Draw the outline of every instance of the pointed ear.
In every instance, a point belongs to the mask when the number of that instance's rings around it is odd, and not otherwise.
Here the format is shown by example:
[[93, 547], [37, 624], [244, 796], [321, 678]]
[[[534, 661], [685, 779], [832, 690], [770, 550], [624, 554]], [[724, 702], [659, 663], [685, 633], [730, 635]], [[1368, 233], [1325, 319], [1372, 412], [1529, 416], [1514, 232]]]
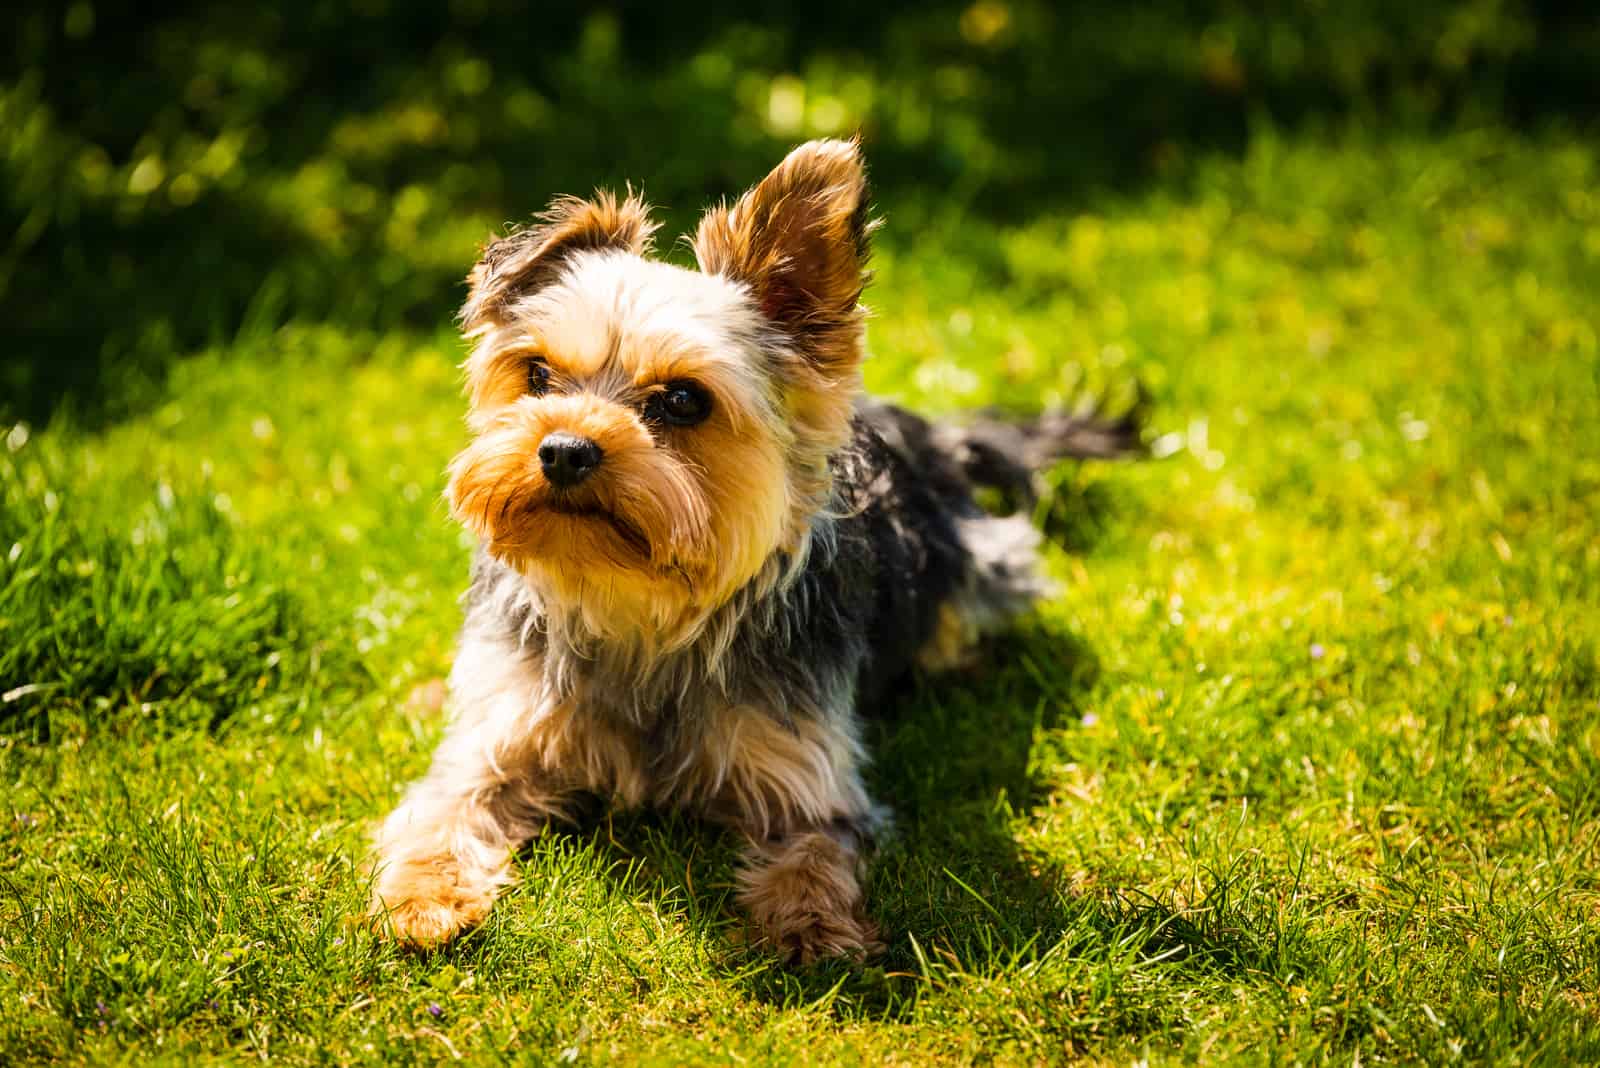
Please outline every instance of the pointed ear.
[[702, 219], [692, 245], [702, 271], [746, 283], [766, 317], [786, 332], [811, 363], [830, 374], [849, 373], [860, 360], [863, 313], [858, 302], [867, 279], [865, 272], [870, 229], [865, 175], [857, 141], [817, 140], [797, 147], [761, 182], [730, 207], [712, 208]]
[[537, 219], [536, 224], [491, 241], [468, 277], [470, 292], [459, 316], [468, 334], [499, 321], [507, 304], [519, 295], [537, 290], [553, 281], [566, 259], [580, 251], [613, 248], [641, 255], [649, 250], [651, 236], [657, 228], [644, 201], [630, 189], [621, 201], [608, 191], [599, 190], [590, 201], [571, 196], [558, 198]]

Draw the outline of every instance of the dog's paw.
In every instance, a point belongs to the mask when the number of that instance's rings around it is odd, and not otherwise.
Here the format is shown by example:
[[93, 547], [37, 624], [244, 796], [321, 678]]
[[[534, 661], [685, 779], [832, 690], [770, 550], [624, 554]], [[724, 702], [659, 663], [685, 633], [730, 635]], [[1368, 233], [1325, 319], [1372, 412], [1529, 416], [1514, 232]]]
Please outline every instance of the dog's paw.
[[862, 915], [819, 912], [812, 914], [787, 917], [781, 924], [763, 932], [762, 940], [788, 963], [805, 967], [829, 958], [845, 958], [858, 963], [884, 949], [875, 925]]
[[480, 924], [488, 915], [500, 883], [492, 877], [480, 877], [461, 869], [451, 857], [428, 861], [410, 861], [384, 872], [375, 886], [369, 913], [379, 931], [405, 946], [424, 949], [442, 946], [463, 932]]
[[740, 901], [746, 909], [758, 940], [793, 964], [808, 965], [826, 958], [840, 957], [861, 960], [883, 949], [876, 926], [865, 916], [855, 853], [825, 833], [810, 833], [788, 840], [764, 861], [742, 872]]

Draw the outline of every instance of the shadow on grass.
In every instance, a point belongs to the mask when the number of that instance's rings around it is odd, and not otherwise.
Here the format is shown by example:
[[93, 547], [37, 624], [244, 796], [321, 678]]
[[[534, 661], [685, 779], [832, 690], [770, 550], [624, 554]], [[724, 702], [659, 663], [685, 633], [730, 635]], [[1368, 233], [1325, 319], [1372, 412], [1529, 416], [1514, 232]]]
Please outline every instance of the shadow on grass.
[[[689, 929], [712, 934], [724, 978], [752, 999], [787, 1008], [824, 1003], [838, 1019], [902, 1019], [926, 996], [945, 990], [976, 990], [992, 979], [1038, 983], [1047, 994], [1097, 979], [1165, 968], [1224, 975], [1290, 972], [1316, 953], [1298, 932], [1282, 930], [1276, 918], [1282, 872], [1261, 871], [1257, 857], [1245, 857], [1209, 874], [1199, 907], [1148, 897], [1137, 886], [1078, 890], [1067, 872], [1019, 847], [1014, 824], [1045, 800], [1046, 787], [1029, 762], [1035, 741], [1042, 731], [1070, 730], [1100, 672], [1093, 652], [1077, 638], [1033, 630], [992, 647], [990, 666], [967, 676], [924, 679], [868, 730], [876, 762], [870, 777], [875, 796], [896, 810], [896, 832], [871, 861], [867, 892], [869, 912], [882, 929], [887, 951], [867, 963], [826, 962], [809, 969], [791, 969], [747, 944], [732, 885], [738, 853], [736, 838], [684, 816], [643, 813], [596, 819], [579, 836], [627, 880], [627, 893], [680, 904]], [[1175, 1024], [1176, 1018], [1159, 996], [1121, 995], [1121, 981], [1103, 983], [1100, 1007], [1057, 1022], [1063, 1032], [1098, 1029], [1147, 1036]]]

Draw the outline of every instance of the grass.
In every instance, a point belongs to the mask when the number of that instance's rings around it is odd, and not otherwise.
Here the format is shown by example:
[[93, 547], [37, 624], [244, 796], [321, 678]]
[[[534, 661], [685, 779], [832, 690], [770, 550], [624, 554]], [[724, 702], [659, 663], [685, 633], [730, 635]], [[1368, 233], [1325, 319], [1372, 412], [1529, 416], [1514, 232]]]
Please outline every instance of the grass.
[[[1061, 469], [1042, 513], [1063, 590], [974, 674], [920, 682], [873, 726], [874, 788], [898, 810], [900, 834], [874, 865], [870, 895], [890, 948], [874, 966], [791, 973], [741, 947], [730, 897], [732, 843], [687, 819], [624, 813], [538, 840], [520, 859], [522, 882], [481, 931], [444, 953], [405, 955], [346, 923], [363, 905], [365, 832], [424, 766], [442, 728], [433, 684], [448, 668], [468, 549], [439, 504], [443, 464], [464, 439], [448, 311], [344, 314], [275, 281], [210, 341], [187, 342], [183, 322], [142, 339], [109, 407], [24, 362], [7, 370], [32, 391], [0, 439], [0, 1061], [574, 1062], [1285, 1061], [1584, 1063], [1600, 1059], [1600, 660], [1600, 150], [1578, 128], [1465, 117], [1418, 123], [1357, 115], [1291, 123], [1258, 113], [1237, 144], [1188, 144], [1182, 166], [1010, 214], [945, 203], [893, 178], [904, 139], [888, 133], [869, 386], [930, 412], [993, 402], [1029, 407], [1145, 385], [1155, 460]], [[415, 254], [463, 267], [476, 234], [457, 233]]]

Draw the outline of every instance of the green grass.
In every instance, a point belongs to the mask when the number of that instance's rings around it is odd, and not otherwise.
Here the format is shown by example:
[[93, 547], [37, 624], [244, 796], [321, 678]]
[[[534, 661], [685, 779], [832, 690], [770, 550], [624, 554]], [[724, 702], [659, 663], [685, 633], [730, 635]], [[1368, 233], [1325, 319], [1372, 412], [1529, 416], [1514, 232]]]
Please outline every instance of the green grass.
[[[873, 727], [875, 791], [897, 808], [900, 832], [874, 865], [869, 898], [890, 945], [875, 966], [791, 973], [742, 947], [730, 890], [734, 843], [685, 818], [620, 813], [537, 841], [486, 928], [445, 952], [409, 956], [346, 922], [363, 907], [365, 833], [426, 764], [443, 727], [429, 685], [448, 670], [469, 548], [440, 504], [443, 465], [464, 439], [448, 308], [367, 315], [308, 305], [291, 282], [271, 282], [210, 346], [157, 330], [125, 379], [110, 372], [55, 398], [53, 416], [0, 427], [0, 1061], [496, 1062], [733, 1063], [1384, 1061], [1586, 1064], [1600, 1059], [1600, 149], [1579, 130], [1467, 118], [1421, 123], [1355, 117], [1288, 123], [1257, 115], [1238, 146], [1189, 144], [1181, 167], [1005, 214], [886, 181], [868, 380], [873, 391], [933, 412], [993, 402], [1029, 407], [1145, 385], [1156, 460], [1061, 469], [1042, 513], [1063, 591], [972, 674], [923, 682]], [[475, 237], [464, 225], [415, 254], [464, 269]], [[17, 382], [55, 381], [26, 362], [7, 370]]]

